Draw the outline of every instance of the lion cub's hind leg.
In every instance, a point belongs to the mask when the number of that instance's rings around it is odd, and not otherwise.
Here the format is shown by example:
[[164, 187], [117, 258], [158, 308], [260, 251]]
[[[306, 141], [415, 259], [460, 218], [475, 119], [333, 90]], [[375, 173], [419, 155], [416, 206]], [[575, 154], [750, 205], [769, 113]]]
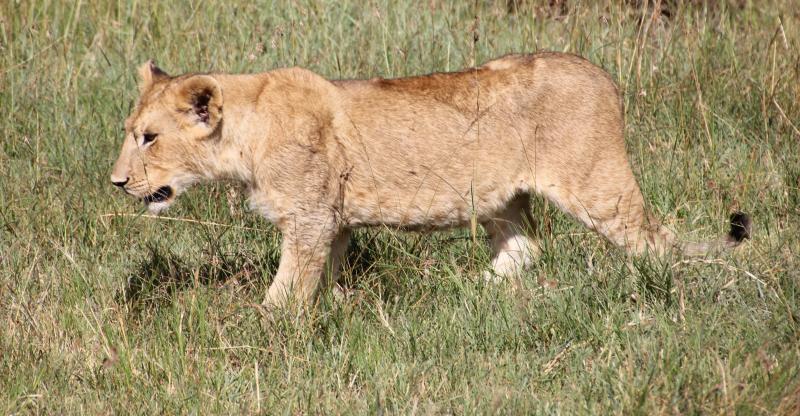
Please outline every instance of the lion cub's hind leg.
[[490, 242], [492, 250], [491, 270], [485, 272], [484, 277], [486, 281], [497, 283], [507, 278], [516, 276], [530, 266], [540, 253], [540, 248], [534, 237], [534, 227], [535, 223], [530, 211], [531, 207], [529, 194], [515, 196], [508, 205], [482, 224], [490, 238]]
[[[642, 194], [639, 187], [623, 153], [596, 161], [592, 166], [592, 170], [585, 172], [578, 171], [563, 173], [562, 179], [545, 188], [543, 194], [563, 211], [573, 216], [589, 228], [596, 231], [614, 244], [625, 249], [629, 254], [640, 255], [648, 252], [661, 255], [673, 247], [674, 235], [655, 219], [650, 217], [646, 211]], [[575, 181], [575, 177], [591, 178], [595, 180]]]

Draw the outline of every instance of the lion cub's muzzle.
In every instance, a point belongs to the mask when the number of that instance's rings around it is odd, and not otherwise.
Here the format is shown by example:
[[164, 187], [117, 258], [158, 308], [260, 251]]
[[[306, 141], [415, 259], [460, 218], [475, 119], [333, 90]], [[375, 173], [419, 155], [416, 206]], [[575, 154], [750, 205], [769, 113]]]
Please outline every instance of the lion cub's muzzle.
[[155, 192], [142, 198], [143, 201], [148, 204], [167, 201], [174, 193], [170, 186], [163, 186], [158, 188]]
[[164, 202], [170, 199], [175, 193], [171, 186], [160, 186], [156, 191], [142, 196], [140, 191], [148, 185], [137, 185], [140, 181], [130, 184], [128, 177], [124, 180], [114, 180], [112, 177], [112, 183], [121, 189], [126, 193], [140, 199], [147, 204]]

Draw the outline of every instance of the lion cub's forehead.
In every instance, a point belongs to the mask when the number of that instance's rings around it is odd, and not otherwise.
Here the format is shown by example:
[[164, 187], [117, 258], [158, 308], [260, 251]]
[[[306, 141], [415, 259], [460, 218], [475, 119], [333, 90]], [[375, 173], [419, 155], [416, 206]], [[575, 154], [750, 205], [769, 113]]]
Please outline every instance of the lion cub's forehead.
[[159, 104], [148, 107], [139, 112], [134, 116], [129, 117], [125, 122], [126, 131], [134, 131], [140, 133], [150, 132], [153, 133], [161, 133], [173, 130], [177, 127], [175, 119], [169, 111], [166, 111], [166, 107]]
[[167, 121], [168, 105], [172, 98], [170, 92], [169, 83], [166, 82], [159, 85], [155, 85], [140, 95], [132, 112], [125, 120], [125, 127], [126, 131], [132, 131], [138, 128], [142, 129], [147, 128], [146, 124], [162, 122]]

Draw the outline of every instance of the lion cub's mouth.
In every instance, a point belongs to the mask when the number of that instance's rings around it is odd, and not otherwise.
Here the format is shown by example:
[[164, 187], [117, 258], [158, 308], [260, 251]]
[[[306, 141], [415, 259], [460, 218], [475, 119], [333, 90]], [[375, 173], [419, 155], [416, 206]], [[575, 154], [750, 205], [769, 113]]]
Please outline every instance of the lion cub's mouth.
[[146, 204], [157, 203], [166, 201], [173, 195], [173, 191], [171, 187], [167, 186], [163, 186], [158, 188], [155, 192], [142, 198], [142, 199]]

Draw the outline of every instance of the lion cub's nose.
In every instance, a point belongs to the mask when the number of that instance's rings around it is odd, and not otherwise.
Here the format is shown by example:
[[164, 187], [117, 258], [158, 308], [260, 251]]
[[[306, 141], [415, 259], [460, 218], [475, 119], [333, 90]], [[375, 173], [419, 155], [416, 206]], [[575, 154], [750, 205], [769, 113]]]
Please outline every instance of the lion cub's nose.
[[129, 178], [125, 178], [124, 180], [121, 180], [112, 176], [111, 178], [111, 182], [116, 186], [118, 187], [122, 187], [126, 184], [128, 183]]

